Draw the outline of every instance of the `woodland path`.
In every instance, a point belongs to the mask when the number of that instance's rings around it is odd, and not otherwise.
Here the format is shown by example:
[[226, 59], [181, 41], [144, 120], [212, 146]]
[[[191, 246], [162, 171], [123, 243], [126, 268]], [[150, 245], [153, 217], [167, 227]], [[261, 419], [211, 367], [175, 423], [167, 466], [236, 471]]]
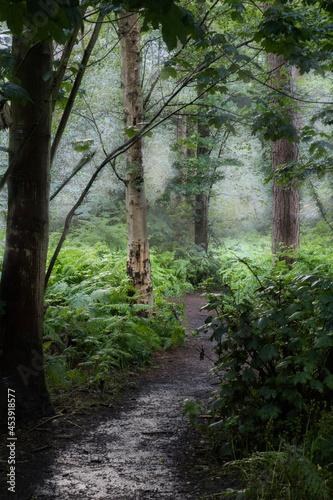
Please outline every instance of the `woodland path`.
[[[60, 420], [55, 424], [49, 424], [54, 439], [55, 429], [58, 438], [48, 447], [48, 429], [38, 433], [38, 439], [20, 451], [16, 494], [7, 493], [0, 498], [23, 500], [167, 500], [200, 499], [204, 494], [219, 491], [219, 482], [199, 472], [205, 468], [205, 448], [198, 432], [190, 427], [188, 417], [182, 418], [183, 402], [187, 397], [206, 401], [214, 387], [214, 380], [208, 372], [213, 365], [213, 355], [212, 346], [207, 335], [193, 336], [188, 335], [184, 346], [179, 347], [172, 351], [156, 354], [152, 369], [135, 379], [130, 389], [126, 390], [121, 402], [113, 408], [102, 407], [91, 416], [70, 416], [72, 427], [70, 433]], [[203, 324], [207, 312], [199, 310], [205, 301], [196, 293], [184, 297], [189, 332]], [[208, 355], [200, 361], [199, 354], [202, 347]]]

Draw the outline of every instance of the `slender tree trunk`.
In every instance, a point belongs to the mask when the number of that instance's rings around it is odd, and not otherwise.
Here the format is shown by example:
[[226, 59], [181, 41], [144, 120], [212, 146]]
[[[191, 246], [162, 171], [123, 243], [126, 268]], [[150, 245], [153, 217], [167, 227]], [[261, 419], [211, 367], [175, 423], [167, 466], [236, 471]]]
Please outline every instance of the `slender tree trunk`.
[[[209, 198], [207, 181], [203, 179], [202, 186], [202, 191], [196, 195], [195, 204], [195, 244], [200, 245], [207, 253], [208, 247], [208, 220]], [[200, 164], [205, 161], [205, 156], [209, 161], [209, 151], [204, 143], [200, 143], [201, 139], [209, 138], [209, 125], [200, 119], [198, 120], [198, 142], [197, 151], [198, 171], [198, 175], [201, 176], [209, 177], [209, 172], [201, 168]], [[198, 182], [200, 182], [200, 178], [199, 176]]]
[[[288, 186], [281, 184], [277, 185], [273, 180], [272, 191], [272, 248], [274, 253], [279, 253], [289, 249], [295, 249], [299, 248], [300, 242], [300, 196], [299, 189], [295, 187], [295, 180]], [[287, 89], [288, 92], [293, 93], [296, 86], [296, 69], [286, 65], [283, 56], [277, 56], [273, 54], [268, 54], [267, 59], [271, 77], [271, 83], [273, 87]], [[280, 165], [299, 160], [299, 145], [294, 142], [289, 142], [287, 138], [283, 138], [271, 143], [271, 151], [272, 169], [274, 170]], [[299, 125], [297, 112], [291, 109], [288, 111], [292, 116], [292, 122], [296, 129]], [[279, 258], [290, 264], [294, 260], [282, 253]]]
[[8, 212], [6, 242], [0, 290], [0, 298], [5, 304], [5, 313], [0, 316], [0, 387], [5, 398], [1, 400], [1, 418], [6, 412], [7, 387], [16, 391], [16, 416], [23, 419], [33, 419], [54, 414], [47, 390], [44, 377], [42, 344], [43, 324], [44, 283], [48, 243], [49, 221], [50, 152], [51, 116], [50, 82], [45, 82], [43, 78], [50, 68], [52, 50], [50, 43], [42, 42], [30, 47], [27, 37], [13, 37], [13, 53], [16, 60], [15, 74], [21, 85], [29, 94], [31, 101], [24, 106], [18, 101], [12, 101], [12, 116], [13, 122], [10, 132], [10, 161], [33, 127], [33, 133], [19, 156], [15, 155], [15, 164], [8, 180]]
[[[184, 116], [178, 116], [178, 117], [175, 130], [177, 144], [179, 139], [185, 140], [187, 135], [187, 124], [186, 115], [182, 115]], [[187, 147], [184, 143], [180, 148], [180, 153], [182, 154], [184, 161], [186, 161]]]
[[208, 201], [208, 194], [204, 192], [196, 195], [195, 206], [195, 244], [200, 246], [205, 250], [206, 254], [208, 250], [208, 210], [209, 206]]
[[53, 162], [60, 142], [66, 127], [78, 93], [84, 75], [92, 52], [94, 48], [96, 43], [102, 26], [102, 22], [104, 18], [104, 14], [100, 13], [96, 23], [91, 37], [82, 57], [81, 64], [75, 79], [69, 98], [62, 116], [51, 147], [51, 165]]
[[[126, 184], [126, 196], [128, 239], [128, 249], [127, 272], [133, 281], [133, 285], [139, 296], [138, 303], [153, 304], [153, 297], [147, 225], [147, 212], [148, 208], [145, 189], [142, 144], [141, 138], [128, 150], [126, 158], [127, 169]], [[143, 121], [143, 102], [140, 79], [140, 29], [137, 13], [131, 14], [123, 9], [118, 20], [121, 52], [121, 71], [124, 111], [125, 123], [126, 127], [134, 127], [139, 129]]]

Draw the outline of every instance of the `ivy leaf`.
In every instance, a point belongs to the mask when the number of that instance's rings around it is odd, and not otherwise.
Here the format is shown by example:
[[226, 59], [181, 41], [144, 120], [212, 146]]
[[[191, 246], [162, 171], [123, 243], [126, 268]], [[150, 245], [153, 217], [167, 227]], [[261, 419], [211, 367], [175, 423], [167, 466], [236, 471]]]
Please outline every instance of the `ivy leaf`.
[[226, 372], [223, 377], [225, 381], [229, 380], [233, 380], [234, 379], [237, 377], [237, 372], [234, 370], [230, 370]]

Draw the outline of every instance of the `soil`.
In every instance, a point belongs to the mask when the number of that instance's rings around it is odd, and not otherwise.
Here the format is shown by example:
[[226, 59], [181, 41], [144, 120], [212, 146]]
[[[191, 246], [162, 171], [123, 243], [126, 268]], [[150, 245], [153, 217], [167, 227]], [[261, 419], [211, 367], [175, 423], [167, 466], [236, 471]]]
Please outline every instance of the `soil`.
[[[192, 427], [187, 416], [183, 418], [184, 400], [191, 398], [207, 403], [211, 392], [217, 388], [217, 381], [209, 371], [213, 366], [215, 354], [208, 334], [191, 335], [190, 332], [203, 324], [207, 311], [199, 311], [206, 301], [196, 293], [183, 297], [189, 332], [184, 345], [170, 351], [156, 353], [151, 368], [131, 380], [119, 401], [110, 408], [101, 391], [99, 405], [89, 412], [73, 411], [34, 429], [30, 428], [18, 434], [16, 450], [16, 492], [12, 493], [7, 490], [8, 457], [2, 457], [0, 464], [0, 498], [11, 500], [91, 500], [177, 500], [210, 498], [219, 499], [225, 498], [220, 492], [227, 489], [232, 481], [221, 473], [220, 468], [208, 450], [207, 444], [198, 430]], [[3, 445], [2, 449], [8, 456], [8, 450]]]

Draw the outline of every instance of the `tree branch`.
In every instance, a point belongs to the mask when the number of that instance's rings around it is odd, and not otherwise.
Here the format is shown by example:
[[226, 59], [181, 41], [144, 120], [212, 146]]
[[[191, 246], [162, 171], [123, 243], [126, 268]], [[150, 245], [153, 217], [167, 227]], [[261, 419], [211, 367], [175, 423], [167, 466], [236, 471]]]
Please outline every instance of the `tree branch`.
[[56, 77], [54, 79], [52, 86], [52, 109], [54, 110], [58, 94], [67, 68], [67, 63], [70, 56], [72, 52], [80, 27], [78, 24], [74, 29], [70, 39], [66, 44], [61, 57], [60, 64], [58, 68]]
[[54, 266], [63, 244], [66, 238], [69, 231], [71, 222], [76, 210], [81, 204], [87, 194], [102, 168], [100, 166], [92, 176], [88, 183], [75, 204], [67, 215], [63, 231], [55, 251], [52, 257], [48, 268], [46, 273], [45, 280], [45, 290], [46, 290], [48, 283], [50, 277]]
[[[64, 111], [59, 125], [51, 147], [51, 164], [53, 163], [56, 152], [65, 129], [71, 112], [79, 89], [90, 57], [93, 49], [95, 45], [101, 28], [101, 24], [97, 23], [94, 28], [93, 33], [85, 50], [82, 59], [81, 64], [74, 82], [66, 107]], [[100, 13], [98, 19], [98, 20], [102, 20], [104, 17], [104, 15]]]
[[316, 204], [324, 220], [330, 229], [332, 231], [333, 231], [333, 227], [331, 223], [329, 222], [327, 218], [322, 204], [320, 200], [317, 192], [314, 185], [310, 179], [308, 179], [308, 181], [311, 187]]
[[108, 163], [112, 161], [114, 166], [115, 159], [130, 148], [139, 140], [165, 121], [176, 114], [182, 109], [193, 104], [210, 90], [216, 86], [219, 82], [215, 82], [199, 94], [188, 103], [173, 111], [169, 115], [154, 123], [162, 113], [166, 106], [180, 93], [182, 89], [188, 85], [196, 71], [191, 74], [190, 78], [184, 78], [182, 83], [179, 87], [168, 99], [165, 104], [154, 116], [151, 121], [147, 124], [132, 138], [117, 148], [104, 159], [93, 174], [79, 198], [66, 217], [64, 228], [56, 249], [51, 259], [45, 278], [45, 290], [46, 288], [53, 268], [63, 244], [69, 231], [71, 222], [76, 210], [80, 206], [100, 172]]
[[82, 157], [80, 161], [74, 169], [72, 173], [55, 191], [50, 197], [50, 201], [52, 201], [59, 193], [70, 181], [87, 163], [89, 163], [96, 153], [96, 151], [92, 151], [94, 152], [89, 152], [86, 156]]

